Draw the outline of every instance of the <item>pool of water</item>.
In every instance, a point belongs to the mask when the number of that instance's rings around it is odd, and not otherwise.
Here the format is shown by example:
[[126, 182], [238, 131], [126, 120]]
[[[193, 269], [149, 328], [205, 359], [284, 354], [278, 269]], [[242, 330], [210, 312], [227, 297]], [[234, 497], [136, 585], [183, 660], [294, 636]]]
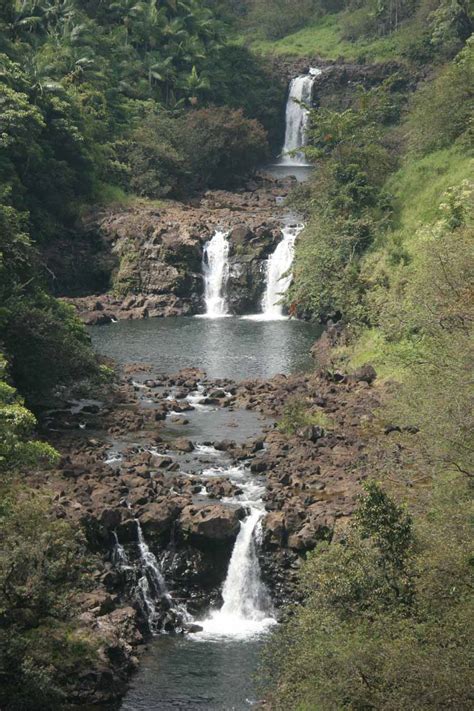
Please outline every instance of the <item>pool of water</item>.
[[139, 321], [121, 321], [89, 329], [94, 346], [100, 353], [113, 358], [120, 363], [149, 363], [157, 373], [173, 373], [184, 367], [198, 367], [204, 369], [210, 378], [231, 378], [235, 380], [270, 377], [278, 373], [288, 373], [308, 369], [313, 364], [308, 350], [319, 335], [321, 330], [317, 325], [299, 321], [255, 321], [233, 317], [216, 319], [182, 317], [178, 318], [154, 319]]
[[217, 711], [245, 711], [256, 704], [255, 682], [262, 642], [258, 639], [221, 642], [203, 641], [173, 637], [160, 637], [142, 659], [141, 670], [133, 680], [130, 690], [122, 706], [122, 711], [163, 711], [175, 709]]

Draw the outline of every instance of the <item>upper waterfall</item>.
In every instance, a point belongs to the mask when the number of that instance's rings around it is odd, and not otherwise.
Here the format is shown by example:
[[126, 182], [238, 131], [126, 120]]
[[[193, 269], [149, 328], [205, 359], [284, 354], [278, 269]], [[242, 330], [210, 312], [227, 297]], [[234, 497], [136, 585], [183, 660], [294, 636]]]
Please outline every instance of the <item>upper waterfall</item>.
[[318, 68], [311, 68], [308, 74], [302, 75], [297, 77], [290, 82], [289, 93], [286, 110], [286, 126], [284, 146], [282, 152], [282, 156], [279, 162], [280, 165], [297, 166], [303, 166], [307, 164], [303, 153], [299, 152], [291, 155], [293, 151], [296, 151], [305, 145], [306, 141], [306, 132], [309, 112], [306, 106], [311, 104], [312, 96], [312, 89], [315, 78], [320, 75], [322, 70]]
[[227, 233], [221, 230], [217, 230], [211, 240], [206, 243], [203, 252], [203, 271], [205, 286], [205, 298], [206, 312], [204, 315], [209, 318], [218, 318], [228, 315], [225, 292], [225, 288], [229, 273], [229, 264], [228, 260], [229, 250], [229, 244], [227, 238]]

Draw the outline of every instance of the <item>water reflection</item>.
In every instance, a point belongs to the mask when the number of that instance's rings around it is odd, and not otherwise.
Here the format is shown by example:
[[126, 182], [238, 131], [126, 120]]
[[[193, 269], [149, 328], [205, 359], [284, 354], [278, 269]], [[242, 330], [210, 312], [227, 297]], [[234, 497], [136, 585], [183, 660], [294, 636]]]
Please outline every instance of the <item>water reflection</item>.
[[139, 321], [125, 321], [89, 329], [94, 345], [98, 351], [122, 363], [133, 362], [143, 362], [152, 364], [157, 372], [172, 373], [183, 367], [201, 367], [213, 378], [228, 377], [236, 380], [257, 377], [269, 377], [280, 372], [287, 373], [305, 369], [311, 366], [310, 347], [321, 331], [318, 326], [298, 321], [255, 321], [233, 318], [212, 320], [182, 317]]

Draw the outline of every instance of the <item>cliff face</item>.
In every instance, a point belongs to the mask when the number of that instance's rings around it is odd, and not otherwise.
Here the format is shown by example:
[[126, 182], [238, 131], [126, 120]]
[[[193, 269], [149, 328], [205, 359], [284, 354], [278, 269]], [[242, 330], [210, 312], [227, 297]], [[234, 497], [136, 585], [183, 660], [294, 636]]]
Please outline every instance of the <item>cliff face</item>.
[[[204, 311], [204, 282], [202, 274], [203, 247], [218, 228], [227, 231], [230, 244], [227, 290], [230, 312], [237, 314], [249, 313], [258, 309], [264, 291], [266, 261], [281, 238], [281, 208], [277, 205], [288, 193], [293, 181], [277, 182], [263, 178], [237, 193], [219, 191], [207, 192], [196, 205], [168, 201], [158, 208], [146, 204], [94, 213], [86, 219], [87, 232], [96, 234], [96, 250], [109, 271], [104, 281], [110, 287], [92, 296], [78, 297], [65, 291], [65, 298], [73, 303], [85, 322], [91, 324], [105, 323], [113, 319], [129, 319], [198, 314]], [[91, 263], [97, 262], [91, 253]]]

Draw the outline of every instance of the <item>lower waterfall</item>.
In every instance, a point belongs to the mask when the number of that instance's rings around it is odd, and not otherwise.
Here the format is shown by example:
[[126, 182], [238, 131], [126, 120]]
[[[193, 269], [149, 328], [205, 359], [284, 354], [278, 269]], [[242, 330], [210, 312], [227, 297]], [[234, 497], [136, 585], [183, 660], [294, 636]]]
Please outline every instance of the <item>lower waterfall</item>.
[[229, 263], [228, 259], [229, 251], [229, 244], [227, 238], [227, 233], [221, 230], [217, 230], [211, 240], [206, 243], [203, 252], [203, 271], [205, 287], [205, 299], [206, 313], [203, 315], [208, 318], [220, 318], [228, 315], [225, 292], [225, 288], [229, 273]]
[[187, 628], [191, 620], [190, 615], [182, 605], [176, 604], [168, 590], [156, 556], [152, 553], [145, 540], [139, 520], [135, 519], [137, 530], [137, 540], [139, 556], [138, 560], [134, 565], [130, 560], [124, 548], [120, 543], [116, 533], [113, 534], [115, 543], [112, 552], [112, 561], [117, 569], [131, 578], [130, 572], [135, 571], [135, 581], [134, 588], [137, 601], [147, 622], [149, 630], [153, 635], [165, 631], [182, 631]]
[[261, 521], [265, 514], [264, 505], [261, 498], [265, 488], [247, 476], [249, 472], [243, 467], [236, 467], [226, 471], [232, 481], [238, 483], [243, 493], [235, 498], [235, 503], [239, 503], [248, 507], [248, 516], [240, 523], [240, 530], [234, 545], [222, 592], [223, 604], [220, 609], [212, 612], [206, 620], [198, 622], [204, 628], [200, 636], [209, 638], [220, 637], [243, 638], [255, 636], [263, 632], [272, 625], [276, 624], [271, 598], [262, 579], [257, 552], [257, 547], [261, 530]]
[[258, 534], [261, 519], [265, 512], [258, 508], [252, 508], [250, 514], [241, 524], [241, 528], [235, 543], [223, 589], [223, 604], [220, 610], [213, 612], [209, 618], [200, 623], [203, 627], [203, 635], [218, 636], [245, 637], [254, 635], [262, 632], [270, 626], [276, 623], [273, 613], [271, 600], [265, 585], [261, 579], [260, 569], [256, 549], [256, 538]]

